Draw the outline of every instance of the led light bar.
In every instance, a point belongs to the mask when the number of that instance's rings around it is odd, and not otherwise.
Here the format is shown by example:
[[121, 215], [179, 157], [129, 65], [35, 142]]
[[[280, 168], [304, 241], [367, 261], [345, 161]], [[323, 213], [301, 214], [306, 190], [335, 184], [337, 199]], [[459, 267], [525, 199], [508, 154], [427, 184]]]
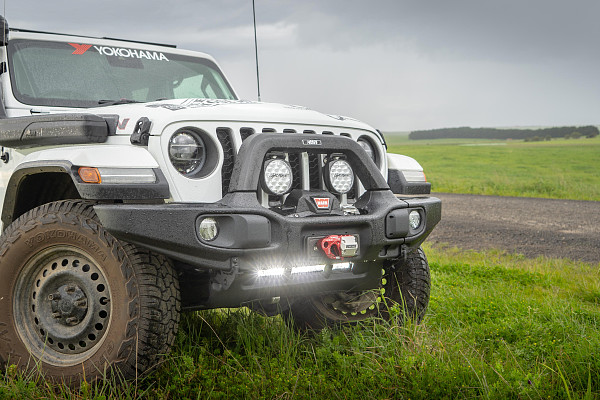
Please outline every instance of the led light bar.
[[332, 269], [333, 272], [348, 272], [352, 271], [354, 264], [349, 262], [347, 263], [339, 263], [333, 264]]
[[323, 272], [325, 268], [325, 265], [310, 265], [306, 266], [303, 266], [293, 267], [291, 271], [292, 274], [309, 273], [319, 272]]
[[[291, 275], [303, 274], [310, 273], [315, 273], [324, 272], [328, 265], [323, 264], [321, 265], [312, 265], [300, 266], [292, 267], [291, 270], [281, 267], [274, 268], [260, 269], [255, 272], [258, 277], [280, 277], [286, 274], [286, 271], [290, 271]], [[337, 263], [332, 265], [332, 272], [348, 272], [352, 271], [354, 264], [352, 263]]]
[[271, 268], [269, 269], [261, 269], [257, 271], [256, 272], [258, 277], [270, 277], [283, 276], [285, 273], [285, 268]]

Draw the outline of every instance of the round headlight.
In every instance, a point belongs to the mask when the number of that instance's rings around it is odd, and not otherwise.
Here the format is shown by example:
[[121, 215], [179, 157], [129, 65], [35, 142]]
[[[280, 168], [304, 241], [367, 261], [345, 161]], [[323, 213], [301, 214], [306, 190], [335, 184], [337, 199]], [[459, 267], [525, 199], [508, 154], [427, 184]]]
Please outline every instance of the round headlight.
[[361, 138], [359, 138], [357, 142], [364, 149], [367, 154], [373, 161], [374, 162], [376, 162], [376, 154], [377, 154], [372, 144], [369, 140]]
[[346, 161], [341, 159], [337, 159], [327, 163], [325, 170], [325, 180], [328, 187], [335, 193], [340, 194], [344, 194], [348, 192], [353, 188], [354, 180], [354, 174], [350, 164]]
[[273, 195], [282, 195], [286, 193], [291, 189], [292, 183], [292, 171], [291, 167], [287, 161], [283, 159], [270, 159], [265, 162], [262, 183], [263, 181], [263, 189], [267, 192]]
[[198, 233], [201, 239], [206, 241], [210, 241], [214, 240], [217, 236], [219, 231], [217, 221], [213, 218], [208, 217], [201, 220], [198, 229]]
[[206, 161], [206, 149], [203, 140], [197, 135], [192, 132], [184, 131], [173, 134], [169, 142], [169, 156], [172, 163], [177, 171], [184, 175], [190, 175], [200, 170]]
[[419, 212], [415, 210], [412, 210], [409, 214], [409, 224], [412, 230], [417, 230], [419, 227], [421, 223], [421, 216]]

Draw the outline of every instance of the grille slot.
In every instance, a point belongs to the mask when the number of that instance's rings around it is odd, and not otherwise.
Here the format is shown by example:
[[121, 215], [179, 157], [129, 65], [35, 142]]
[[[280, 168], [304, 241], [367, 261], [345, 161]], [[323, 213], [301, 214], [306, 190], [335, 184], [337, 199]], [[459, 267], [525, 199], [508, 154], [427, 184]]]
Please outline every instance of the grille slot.
[[224, 196], [228, 193], [235, 160], [235, 153], [233, 145], [232, 131], [228, 128], [217, 128], [217, 136], [223, 150], [224, 157], [221, 171], [222, 187], [222, 195]]
[[247, 127], [244, 127], [240, 128], [240, 134], [242, 141], [244, 141], [249, 137], [255, 133], [254, 129], [252, 128]]
[[319, 155], [314, 153], [309, 153], [308, 157], [309, 165], [309, 175], [310, 189], [321, 189], [321, 161]]
[[293, 176], [292, 185], [292, 189], [302, 189], [301, 181], [302, 183], [301, 176], [302, 172], [301, 171], [301, 166], [300, 155], [296, 153], [290, 153], [288, 160], [292, 169]]

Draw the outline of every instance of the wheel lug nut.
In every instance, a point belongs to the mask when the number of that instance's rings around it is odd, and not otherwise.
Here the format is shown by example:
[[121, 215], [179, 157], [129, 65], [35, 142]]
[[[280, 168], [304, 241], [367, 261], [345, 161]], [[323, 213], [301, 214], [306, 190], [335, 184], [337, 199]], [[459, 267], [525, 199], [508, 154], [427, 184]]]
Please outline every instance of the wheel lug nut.
[[60, 300], [61, 298], [61, 297], [60, 293], [56, 292], [57, 293], [50, 294], [48, 295], [48, 299], [51, 301], [56, 300]]
[[60, 312], [56, 312], [52, 314], [53, 318], [57, 319], [62, 318], [62, 313]]
[[87, 306], [87, 301], [85, 299], [76, 300], [74, 304], [78, 307], [83, 308]]
[[73, 285], [68, 285], [65, 290], [70, 293], [74, 292], [76, 289], [77, 288]]
[[78, 323], [79, 322], [78, 318], [74, 317], [69, 317], [71, 318], [67, 318], [66, 321], [67, 324], [74, 325]]

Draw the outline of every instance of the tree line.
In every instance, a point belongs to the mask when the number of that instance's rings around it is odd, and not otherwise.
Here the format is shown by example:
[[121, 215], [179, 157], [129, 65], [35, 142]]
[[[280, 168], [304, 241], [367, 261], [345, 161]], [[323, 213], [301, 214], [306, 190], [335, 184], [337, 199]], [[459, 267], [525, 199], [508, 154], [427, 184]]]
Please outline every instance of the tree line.
[[511, 128], [507, 129], [489, 128], [473, 128], [469, 127], [447, 128], [412, 131], [409, 135], [409, 139], [414, 140], [452, 138], [458, 139], [463, 138], [504, 139], [516, 139], [514, 140], [530, 139], [535, 137], [542, 138], [575, 138], [584, 136], [590, 138], [598, 136], [600, 132], [596, 126], [590, 126], [574, 127], [558, 127], [535, 129], [527, 129]]

